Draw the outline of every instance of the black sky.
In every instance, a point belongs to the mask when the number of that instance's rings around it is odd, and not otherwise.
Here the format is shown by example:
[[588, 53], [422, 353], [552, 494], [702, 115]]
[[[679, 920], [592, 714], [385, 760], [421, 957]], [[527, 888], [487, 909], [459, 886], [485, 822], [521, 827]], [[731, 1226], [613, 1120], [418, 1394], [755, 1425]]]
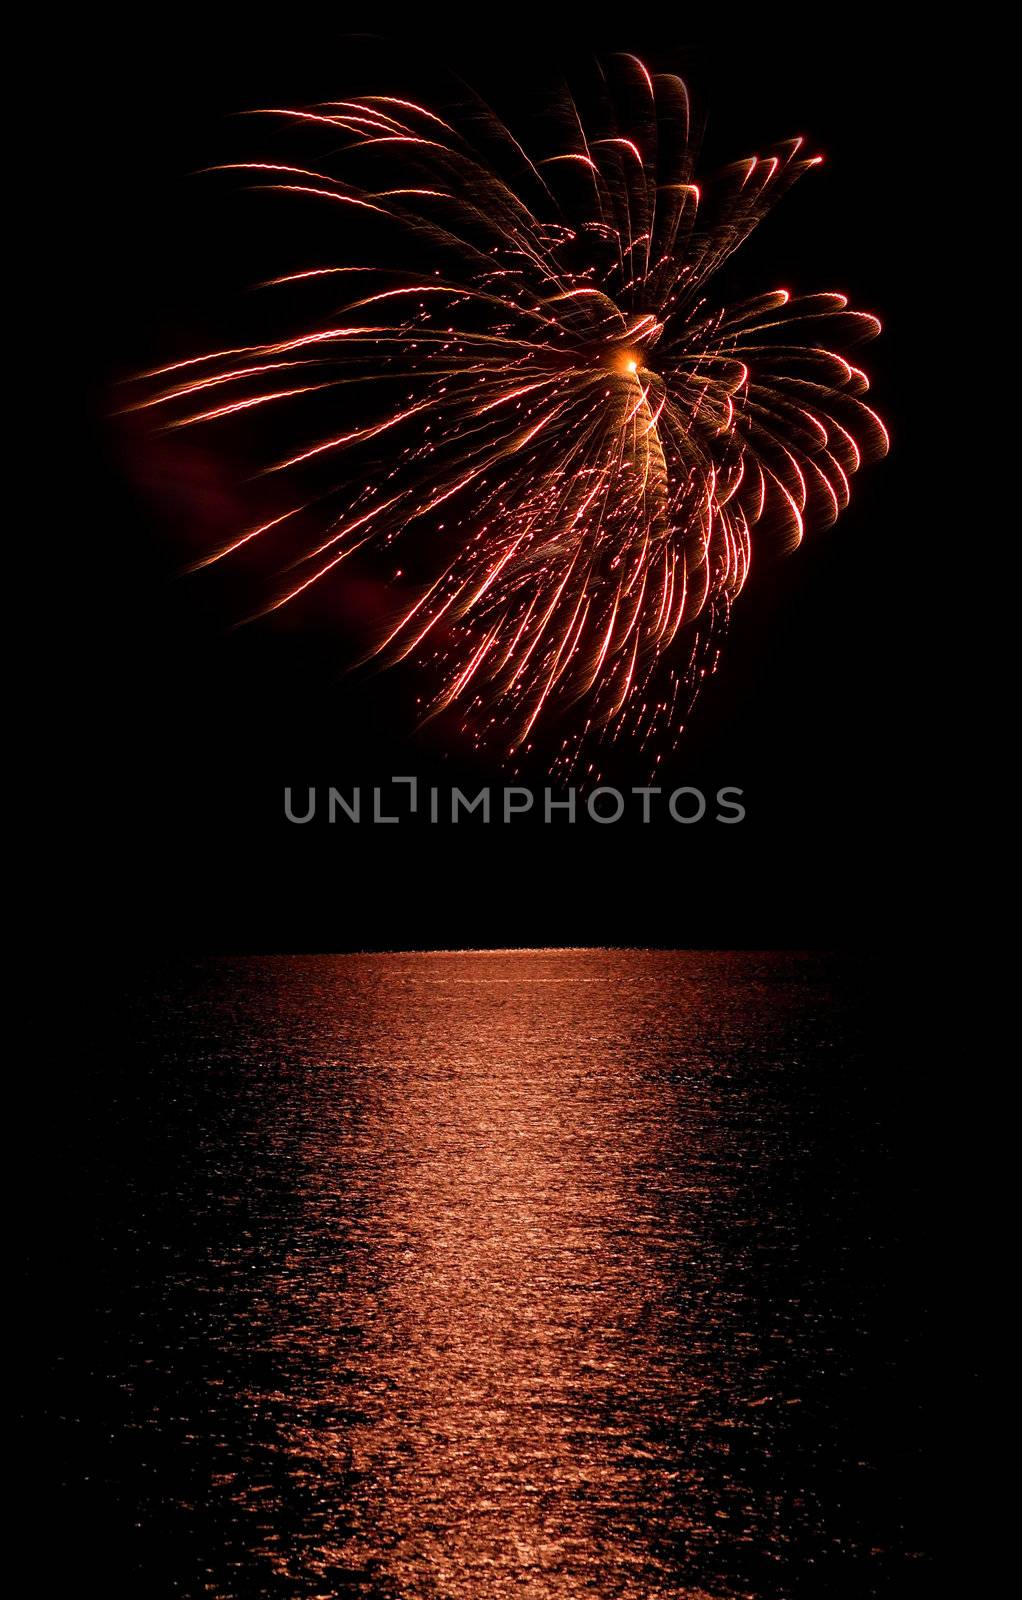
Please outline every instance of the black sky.
[[[108, 908], [126, 943], [187, 948], [333, 948], [476, 943], [841, 944], [910, 934], [927, 877], [917, 847], [923, 710], [943, 692], [928, 622], [928, 563], [953, 524], [933, 485], [929, 310], [920, 292], [936, 219], [906, 160], [926, 111], [925, 59], [915, 41], [885, 39], [880, 10], [855, 16], [690, 22], [683, 7], [663, 21], [595, 25], [560, 7], [554, 24], [515, 10], [466, 23], [440, 8], [428, 27], [394, 12], [333, 7], [329, 23], [299, 5], [267, 24], [185, 12], [135, 24], [131, 39], [100, 23], [84, 43], [89, 108], [73, 163], [80, 185], [93, 537], [83, 555], [85, 641], [65, 693], [97, 815], [81, 816]], [[251, 126], [232, 113], [260, 104], [302, 104], [344, 93], [356, 32], [369, 25], [395, 38], [394, 51], [454, 66], [504, 108], [584, 54], [622, 48], [686, 77], [704, 117], [707, 168], [800, 132], [826, 154], [826, 165], [784, 200], [747, 253], [749, 280], [770, 283], [779, 264], [795, 288], [840, 288], [884, 319], [884, 338], [867, 348], [876, 404], [892, 425], [893, 455], [859, 475], [849, 512], [785, 563], [760, 565], [736, 609], [721, 668], [663, 781], [743, 788], [749, 816], [741, 826], [620, 823], [612, 827], [296, 828], [283, 822], [282, 786], [370, 784], [394, 772], [417, 772], [429, 783], [501, 781], [498, 773], [406, 738], [409, 681], [382, 679], [356, 689], [343, 673], [345, 639], [322, 610], [279, 627], [231, 628], [238, 600], [218, 582], [176, 576], [195, 548], [197, 495], [215, 518], [231, 500], [231, 461], [146, 448], [112, 419], [120, 380], [146, 365], [215, 343], [251, 285], [289, 253], [268, 197], [237, 196], [196, 171], [245, 148]]]

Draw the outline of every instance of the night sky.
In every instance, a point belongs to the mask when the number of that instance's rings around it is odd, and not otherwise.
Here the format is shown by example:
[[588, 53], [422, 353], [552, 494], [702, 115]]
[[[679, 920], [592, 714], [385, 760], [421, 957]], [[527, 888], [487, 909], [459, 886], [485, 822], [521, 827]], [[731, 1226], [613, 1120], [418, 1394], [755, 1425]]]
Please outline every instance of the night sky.
[[[787, 11], [746, 31], [734, 19], [691, 26], [686, 18], [596, 31], [559, 7], [555, 27], [508, 11], [497, 36], [451, 21], [426, 30], [389, 11], [385, 26], [395, 51], [454, 66], [509, 114], [547, 77], [592, 52], [624, 48], [686, 78], [705, 126], [703, 171], [802, 132], [827, 161], [786, 196], [742, 252], [743, 284], [841, 289], [884, 320], [884, 335], [865, 349], [874, 402], [892, 428], [892, 455], [856, 476], [850, 510], [784, 562], [759, 562], [735, 610], [723, 658], [662, 783], [741, 787], [749, 815], [742, 825], [497, 826], [296, 828], [283, 821], [283, 785], [363, 785], [413, 771], [426, 783], [501, 784], [500, 771], [414, 736], [408, 675], [354, 680], [344, 672], [358, 625], [328, 598], [273, 623], [235, 628], [245, 597], [223, 574], [180, 577], [182, 565], [225, 536], [244, 464], [219, 451], [216, 430], [158, 440], [112, 416], [132, 372], [213, 346], [251, 304], [250, 286], [279, 268], [304, 266], [315, 250], [287, 232], [288, 207], [197, 169], [253, 153], [272, 157], [272, 135], [232, 113], [261, 104], [298, 105], [345, 93], [353, 49], [344, 36], [367, 25], [355, 8], [335, 8], [330, 24], [297, 6], [271, 26], [199, 20], [137, 25], [130, 67], [101, 24], [88, 38], [90, 113], [80, 151], [91, 506], [82, 558], [82, 652], [66, 687], [72, 747], [92, 779], [81, 813], [86, 868], [128, 944], [185, 949], [300, 949], [571, 942], [685, 945], [852, 945], [907, 934], [928, 876], [917, 850], [921, 728], [943, 696], [946, 670], [928, 657], [931, 552], [946, 523], [924, 413], [937, 403], [924, 352], [932, 341], [919, 279], [935, 221], [929, 191], [912, 182], [909, 154], [920, 121], [925, 62], [907, 46], [884, 46], [869, 18], [807, 24]], [[338, 235], [318, 254], [343, 258]]]

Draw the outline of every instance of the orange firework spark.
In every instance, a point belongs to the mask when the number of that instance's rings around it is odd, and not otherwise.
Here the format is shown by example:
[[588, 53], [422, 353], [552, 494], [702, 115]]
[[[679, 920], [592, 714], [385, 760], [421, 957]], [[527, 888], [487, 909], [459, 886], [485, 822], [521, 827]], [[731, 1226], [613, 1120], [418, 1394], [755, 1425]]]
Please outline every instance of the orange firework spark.
[[[361, 549], [401, 546], [420, 581], [376, 647], [386, 661], [414, 657], [435, 668], [426, 714], [454, 709], [474, 739], [498, 738], [508, 755], [527, 747], [541, 719], [558, 719], [561, 760], [577, 761], [586, 742], [630, 733], [662, 745], [674, 735], [710, 658], [706, 643], [747, 580], [754, 536], [771, 527], [793, 549], [809, 525], [828, 525], [848, 502], [851, 473], [888, 447], [883, 423], [863, 399], [868, 379], [846, 352], [880, 325], [834, 292], [794, 296], [780, 287], [734, 303], [714, 302], [708, 284], [786, 188], [818, 162], [797, 139], [734, 165], [705, 186], [696, 182], [686, 86], [627, 57], [614, 64], [598, 109], [586, 122], [568, 95], [556, 106], [557, 146], [530, 153], [481, 101], [444, 116], [412, 101], [379, 95], [272, 113], [323, 144], [314, 165], [248, 164], [259, 186], [311, 199], [359, 224], [345, 238], [379, 237], [388, 264], [317, 266], [274, 282], [349, 289], [344, 305], [314, 326], [267, 343], [211, 353], [145, 375], [155, 386], [139, 404], [163, 409], [173, 427], [195, 426], [263, 407], [316, 407], [317, 431], [267, 468], [303, 480], [292, 507], [208, 557], [215, 562], [288, 522], [303, 530], [297, 576], [269, 608], [285, 606]], [[323, 426], [323, 406], [348, 385], [343, 427]]]

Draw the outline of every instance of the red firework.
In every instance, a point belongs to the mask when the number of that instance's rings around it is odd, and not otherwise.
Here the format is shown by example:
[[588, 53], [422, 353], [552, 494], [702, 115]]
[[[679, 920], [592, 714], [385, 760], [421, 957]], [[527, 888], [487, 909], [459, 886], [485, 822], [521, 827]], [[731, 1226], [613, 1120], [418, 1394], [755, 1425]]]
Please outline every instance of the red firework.
[[296, 125], [321, 149], [310, 164], [246, 163], [258, 186], [317, 201], [327, 225], [340, 208], [347, 247], [379, 248], [379, 263], [319, 264], [273, 281], [344, 292], [343, 303], [309, 326], [269, 342], [214, 352], [146, 374], [153, 387], [139, 405], [162, 409], [172, 427], [207, 425], [260, 407], [290, 408], [305, 438], [267, 466], [299, 483], [289, 507], [208, 557], [219, 561], [275, 529], [296, 531], [298, 574], [268, 609], [286, 605], [363, 549], [388, 549], [396, 566], [394, 617], [375, 647], [382, 659], [418, 658], [427, 668], [426, 715], [453, 709], [473, 739], [498, 741], [506, 756], [522, 750], [546, 721], [558, 726], [558, 760], [574, 763], [592, 741], [631, 734], [661, 750], [672, 741], [712, 654], [708, 642], [746, 582], [754, 543], [770, 528], [791, 549], [847, 506], [851, 474], [888, 447], [883, 423], [863, 399], [869, 382], [847, 352], [880, 326], [833, 292], [794, 296], [779, 287], [733, 302], [713, 299], [710, 282], [789, 185], [819, 162], [797, 138], [697, 183], [686, 85], [624, 57], [594, 119], [566, 95], [556, 104], [557, 147], [531, 151], [481, 102], [444, 115], [411, 101], [376, 95], [265, 115]]

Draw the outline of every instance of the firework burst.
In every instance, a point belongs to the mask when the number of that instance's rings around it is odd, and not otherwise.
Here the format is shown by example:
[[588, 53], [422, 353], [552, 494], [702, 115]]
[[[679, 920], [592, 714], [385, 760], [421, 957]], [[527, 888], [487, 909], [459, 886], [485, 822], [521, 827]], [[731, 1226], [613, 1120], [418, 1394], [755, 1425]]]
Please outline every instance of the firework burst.
[[394, 570], [394, 615], [375, 648], [381, 660], [415, 659], [427, 667], [423, 714], [451, 713], [474, 741], [495, 743], [512, 759], [551, 725], [555, 762], [576, 763], [600, 741], [630, 735], [661, 753], [677, 735], [700, 679], [713, 666], [719, 627], [746, 581], [755, 540], [795, 548], [808, 528], [829, 525], [848, 503], [851, 474], [888, 447], [882, 422], [862, 398], [869, 384], [848, 352], [880, 326], [836, 292], [795, 295], [777, 287], [736, 302], [714, 298], [711, 281], [783, 193], [820, 160], [798, 139], [738, 162], [706, 184], [696, 180], [686, 85], [627, 57], [608, 68], [598, 105], [584, 116], [566, 93], [543, 121], [544, 144], [527, 147], [479, 100], [446, 112], [379, 94], [266, 115], [291, 126], [314, 150], [310, 160], [247, 164], [255, 184], [318, 204], [328, 240], [331, 220], [343, 217], [345, 244], [380, 252], [366, 261], [321, 262], [273, 281], [330, 294], [330, 308], [313, 323], [268, 342], [212, 353], [151, 372], [140, 406], [158, 408], [172, 427], [194, 427], [273, 407], [294, 442], [266, 467], [297, 485], [286, 509], [209, 556], [218, 561], [270, 533], [292, 532], [298, 547], [293, 577], [268, 609], [287, 605], [361, 550], [387, 550]]

